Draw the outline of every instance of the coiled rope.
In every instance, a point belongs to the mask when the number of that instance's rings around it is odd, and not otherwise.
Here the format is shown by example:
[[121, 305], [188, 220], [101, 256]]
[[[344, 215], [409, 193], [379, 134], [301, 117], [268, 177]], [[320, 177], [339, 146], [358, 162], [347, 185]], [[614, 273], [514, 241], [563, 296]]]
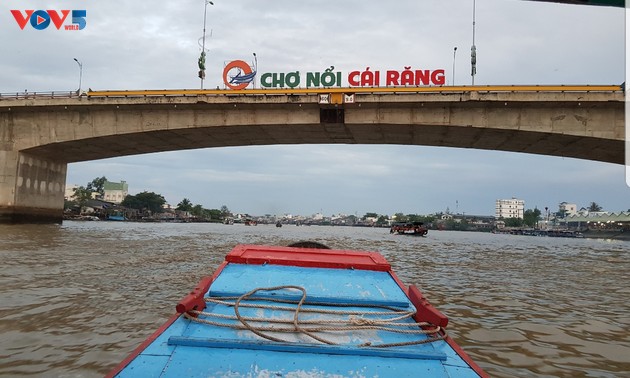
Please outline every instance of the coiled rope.
[[[404, 334], [426, 335], [426, 338], [404, 342], [390, 343], [378, 343], [366, 342], [357, 346], [366, 347], [381, 348], [423, 344], [446, 339], [446, 334], [443, 328], [426, 322], [399, 322], [415, 315], [415, 311], [402, 310], [394, 307], [381, 305], [361, 305], [346, 303], [329, 303], [306, 300], [307, 294], [303, 287], [291, 285], [286, 285], [266, 288], [257, 288], [237, 297], [213, 297], [205, 298], [205, 302], [232, 307], [235, 315], [229, 315], [193, 310], [183, 314], [186, 318], [194, 322], [239, 330], [248, 330], [265, 339], [277, 342], [289, 343], [291, 341], [270, 335], [264, 332], [303, 334], [323, 344], [334, 345], [340, 345], [316, 334], [326, 332], [343, 332], [373, 330]], [[243, 316], [239, 310], [243, 308], [250, 308], [289, 312], [293, 313], [292, 319], [271, 319]], [[280, 290], [297, 290], [301, 292], [300, 300], [293, 300], [264, 297], [255, 297], [254, 294], [263, 291], [269, 292]], [[348, 310], [313, 308], [303, 307], [304, 305], [326, 307], [361, 307], [381, 310], [375, 311]], [[322, 314], [343, 317], [338, 319], [300, 319], [300, 314]], [[263, 301], [295, 305], [287, 306], [255, 303], [243, 303], [246, 301]], [[226, 321], [239, 321], [232, 323]], [[219, 319], [225, 321], [210, 320]], [[271, 325], [259, 324], [266, 323]]]

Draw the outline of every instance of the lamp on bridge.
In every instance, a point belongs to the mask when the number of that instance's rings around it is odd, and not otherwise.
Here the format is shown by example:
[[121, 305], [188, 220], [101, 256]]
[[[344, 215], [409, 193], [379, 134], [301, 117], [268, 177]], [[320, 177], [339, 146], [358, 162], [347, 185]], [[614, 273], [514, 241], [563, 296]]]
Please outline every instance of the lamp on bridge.
[[475, 0], [473, 0], [472, 24], [472, 35], [471, 58], [471, 69], [472, 85], [474, 85], [474, 81], [476, 73], [476, 56], [475, 33], [475, 29], [476, 21], [475, 23], [476, 4]]
[[204, 8], [204, 21], [202, 41], [202, 51], [198, 62], [199, 70], [199, 75], [198, 75], [201, 80], [201, 89], [203, 89], [203, 84], [205, 76], [205, 60], [206, 54], [205, 43], [206, 31], [207, 9], [207, 4], [214, 5], [213, 1], [208, 0], [204, 0], [205, 5]]
[[[254, 70], [256, 76], [258, 70], [257, 67], [257, 56], [255, 52], [254, 51], [253, 55], [255, 63], [254, 64]], [[253, 87], [255, 90], [256, 86], [256, 80], [254, 75], [253, 83]]]
[[73, 58], [76, 63], [77, 61], [78, 67], [79, 65], [80, 71], [79, 84], [77, 93], [79, 96], [81, 92], [82, 76], [82, 64], [77, 58]]
[[452, 84], [454, 87], [455, 83], [455, 67], [456, 55], [457, 47], [454, 47], [453, 54], [453, 67], [452, 72], [453, 70], [452, 79]]

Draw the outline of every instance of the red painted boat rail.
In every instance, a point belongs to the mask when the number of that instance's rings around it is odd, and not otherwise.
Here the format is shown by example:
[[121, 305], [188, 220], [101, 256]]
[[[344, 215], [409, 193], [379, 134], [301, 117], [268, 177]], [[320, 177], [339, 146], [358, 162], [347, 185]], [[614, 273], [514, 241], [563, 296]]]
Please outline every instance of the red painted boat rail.
[[176, 311], [181, 314], [193, 310], [202, 310], [206, 307], [206, 303], [204, 299], [205, 294], [207, 293], [213, 281], [213, 277], [209, 276], [204, 277], [192, 291], [178, 303], [176, 307]]
[[427, 300], [416, 286], [410, 284], [408, 291], [408, 296], [413, 305], [416, 307], [416, 314], [413, 318], [419, 322], [426, 322], [445, 328], [448, 324], [448, 318], [433, 306]]

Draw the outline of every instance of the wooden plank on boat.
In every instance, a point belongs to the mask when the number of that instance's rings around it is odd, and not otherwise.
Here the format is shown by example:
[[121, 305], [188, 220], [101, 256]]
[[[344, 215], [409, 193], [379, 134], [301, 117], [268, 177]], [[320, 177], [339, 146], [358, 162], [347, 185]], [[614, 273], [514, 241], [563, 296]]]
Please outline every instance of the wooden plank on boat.
[[226, 261], [233, 263], [260, 265], [266, 264], [298, 266], [303, 267], [314, 267], [344, 269], [354, 269], [380, 271], [391, 271], [391, 266], [382, 255], [374, 252], [342, 250], [332, 250], [309, 248], [280, 247], [249, 245], [237, 245], [226, 257]]
[[[401, 304], [406, 302], [409, 307], [409, 299], [393, 279], [390, 272], [300, 267], [276, 265], [250, 265], [229, 263], [223, 274], [213, 282], [209, 295], [218, 295], [214, 293], [241, 293], [235, 296], [240, 296], [255, 288], [289, 285], [301, 286], [307, 291], [307, 299], [313, 298], [332, 299], [341, 302], [356, 300], [394, 301]], [[277, 294], [297, 294], [288, 290]]]
[[[342, 304], [346, 307], [353, 306], [359, 307], [378, 306], [383, 306], [394, 307], [402, 309], [409, 309], [409, 301], [401, 300], [373, 299], [371, 298], [359, 298], [337, 297], [309, 295], [304, 305], [338, 305]], [[272, 293], [259, 292], [254, 296], [263, 300], [267, 299], [282, 300], [298, 302], [302, 295], [280, 294], [276, 292]], [[208, 293], [208, 297], [239, 297], [245, 293], [236, 291], [225, 291], [213, 290]], [[250, 296], [249, 301], [257, 300]]]
[[288, 343], [246, 340], [232, 340], [176, 336], [171, 336], [168, 340], [168, 345], [213, 348], [258, 350], [282, 352], [339, 355], [370, 356], [371, 357], [394, 358], [435, 360], [445, 361], [447, 358], [446, 354], [436, 351], [407, 350], [380, 348], [375, 348], [341, 345], [314, 344], [304, 343]]

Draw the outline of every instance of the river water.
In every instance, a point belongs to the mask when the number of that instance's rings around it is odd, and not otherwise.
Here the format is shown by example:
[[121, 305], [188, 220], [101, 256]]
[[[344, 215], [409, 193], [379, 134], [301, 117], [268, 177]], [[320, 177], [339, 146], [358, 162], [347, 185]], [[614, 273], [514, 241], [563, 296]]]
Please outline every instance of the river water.
[[630, 377], [630, 242], [582, 239], [571, 239], [440, 231], [431, 231], [426, 238], [390, 235], [388, 229], [314, 226], [307, 227], [263, 225], [253, 226], [212, 224], [83, 222], [66, 221], [61, 225], [0, 225], [0, 376], [61, 377], [99, 377], [104, 375], [174, 313], [174, 306], [203, 276], [211, 273], [235, 245], [240, 243], [282, 245], [301, 240], [314, 240], [334, 248], [379, 251], [388, 259], [403, 282], [417, 285], [434, 305], [449, 317], [449, 333], [478, 364], [494, 377]]

